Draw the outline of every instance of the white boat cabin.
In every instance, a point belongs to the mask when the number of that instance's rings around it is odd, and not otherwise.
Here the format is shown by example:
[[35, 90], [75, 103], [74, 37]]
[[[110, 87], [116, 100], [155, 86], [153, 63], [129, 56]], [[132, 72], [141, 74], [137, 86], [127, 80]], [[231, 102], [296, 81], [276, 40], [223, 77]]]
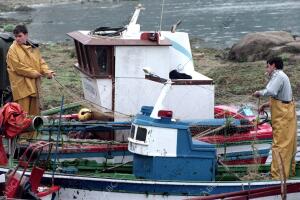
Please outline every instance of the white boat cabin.
[[[85, 99], [86, 99], [104, 108], [111, 110], [116, 113], [120, 113], [131, 116], [137, 114], [143, 105], [154, 106], [157, 99], [163, 86], [164, 79], [169, 79], [169, 74], [172, 70], [192, 76], [190, 79], [172, 79], [173, 84], [164, 103], [165, 108], [173, 111], [175, 118], [198, 118], [200, 119], [213, 118], [214, 114], [214, 89], [213, 80], [195, 71], [194, 68], [190, 44], [188, 34], [183, 32], [172, 32], [168, 31], [154, 32], [140, 32], [140, 25], [136, 23], [140, 8], [137, 8], [129, 24], [125, 28], [107, 30], [83, 31], [76, 31], [67, 34], [74, 40], [78, 62], [75, 66], [79, 71], [81, 75]], [[119, 118], [115, 116], [115, 121]]]

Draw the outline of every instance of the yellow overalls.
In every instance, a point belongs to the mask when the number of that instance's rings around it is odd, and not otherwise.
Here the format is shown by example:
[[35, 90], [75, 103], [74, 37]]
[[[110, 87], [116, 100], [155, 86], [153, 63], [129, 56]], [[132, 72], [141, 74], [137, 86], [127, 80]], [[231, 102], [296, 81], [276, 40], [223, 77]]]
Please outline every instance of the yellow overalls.
[[[17, 103], [20, 104], [24, 111], [28, 113], [28, 115], [40, 115], [40, 105], [38, 95], [40, 84], [40, 78], [37, 79], [33, 77], [34, 72], [38, 72], [43, 75], [49, 72], [48, 67], [44, 60], [41, 57], [40, 52], [38, 48], [34, 48], [30, 45], [19, 45], [14, 41], [9, 50], [7, 56], [7, 69], [8, 73], [13, 96], [13, 100]], [[23, 134], [22, 136], [29, 138], [33, 137], [33, 133], [27, 134], [29, 135]]]
[[[295, 155], [297, 147], [297, 121], [294, 100], [288, 104], [270, 97], [272, 127], [273, 129], [272, 154], [271, 174], [273, 179], [280, 180], [280, 168], [283, 166], [284, 169], [282, 170], [288, 179], [290, 172], [295, 176]], [[282, 166], [280, 160], [279, 155], [281, 156], [282, 160]]]

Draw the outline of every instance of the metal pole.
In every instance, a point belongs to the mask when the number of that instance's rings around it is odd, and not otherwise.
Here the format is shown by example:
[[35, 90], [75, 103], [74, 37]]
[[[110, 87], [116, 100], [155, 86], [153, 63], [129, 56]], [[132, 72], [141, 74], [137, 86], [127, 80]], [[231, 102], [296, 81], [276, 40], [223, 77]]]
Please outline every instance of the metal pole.
[[57, 159], [58, 149], [59, 141], [61, 133], [61, 122], [63, 111], [64, 100], [64, 96], [63, 94], [61, 101], [60, 113], [59, 118], [58, 133], [57, 132], [56, 145], [55, 151], [54, 162], [53, 168], [52, 179], [52, 185], [54, 185], [54, 176], [56, 168], [56, 163]]

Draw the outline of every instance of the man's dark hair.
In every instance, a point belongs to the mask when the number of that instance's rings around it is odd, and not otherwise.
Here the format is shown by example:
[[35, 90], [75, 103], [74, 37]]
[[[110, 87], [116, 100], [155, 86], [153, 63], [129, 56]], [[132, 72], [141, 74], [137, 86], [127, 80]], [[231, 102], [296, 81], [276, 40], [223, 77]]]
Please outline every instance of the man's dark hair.
[[278, 57], [276, 57], [269, 59], [267, 62], [267, 64], [271, 64], [269, 65], [275, 64], [276, 69], [282, 70], [283, 68], [283, 62], [282, 58]]
[[27, 34], [28, 32], [28, 31], [25, 25], [18, 25], [14, 28], [13, 33], [15, 35], [20, 33]]

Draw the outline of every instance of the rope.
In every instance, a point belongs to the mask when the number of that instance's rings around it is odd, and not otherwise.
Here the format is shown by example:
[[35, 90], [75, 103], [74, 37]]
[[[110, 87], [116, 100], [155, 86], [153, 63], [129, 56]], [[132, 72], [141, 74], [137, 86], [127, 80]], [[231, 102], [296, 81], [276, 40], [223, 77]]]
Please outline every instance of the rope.
[[162, 0], [162, 5], [161, 12], [160, 21], [160, 25], [159, 29], [161, 32], [162, 21], [164, 9], [164, 0]]
[[282, 157], [280, 153], [281, 152], [275, 151], [274, 152], [276, 157], [280, 159], [276, 159], [277, 163], [279, 167], [280, 176], [281, 186], [281, 196], [282, 200], [286, 200], [287, 187], [286, 180], [287, 176], [286, 178], [285, 170]]
[[[83, 102], [85, 102], [89, 104], [89, 106], [91, 106], [96, 109], [102, 112], [103, 112], [100, 108], [107, 110], [114, 113], [114, 114], [118, 114], [126, 117], [133, 117], [131, 116], [121, 112], [116, 111], [112, 111], [112, 110], [106, 107], [102, 106], [99, 105], [87, 100], [83, 100]], [[78, 101], [82, 101], [82, 98], [77, 96], [62, 84], [54, 77], [53, 78], [58, 85], [60, 86], [61, 92], [65, 92], [69, 95], [74, 99]], [[112, 115], [111, 117], [113, 117]]]
[[[256, 145], [257, 143], [258, 125], [259, 115], [260, 99], [258, 99], [257, 104], [257, 109], [256, 124], [254, 121], [255, 129], [255, 133], [252, 138], [253, 140], [249, 143], [244, 143], [251, 145], [251, 146], [253, 153], [254, 165], [249, 165], [248, 170], [247, 169], [248, 174], [240, 177], [239, 179], [244, 180], [255, 180], [253, 179], [261, 180], [265, 180], [269, 178], [266, 174], [260, 174], [259, 170], [259, 166], [258, 164], [260, 161], [260, 157], [258, 149]], [[200, 138], [208, 135], [215, 136], [211, 134], [213, 134], [217, 135], [221, 133], [224, 137], [230, 137], [232, 134], [229, 133], [232, 132], [235, 134], [239, 131], [234, 129], [231, 131], [230, 126], [230, 124], [226, 123], [225, 125], [216, 127], [217, 128], [210, 127], [205, 130], [203, 130], [203, 127], [199, 127], [195, 126], [190, 128], [194, 128], [198, 129], [198, 133], [193, 136], [194, 139], [202, 140]], [[212, 142], [216, 144], [217, 148], [221, 148], [220, 147], [224, 148], [224, 152], [221, 158], [223, 162], [221, 164], [220, 159], [218, 160], [221, 165], [225, 167], [226, 171], [229, 171], [230, 169], [224, 162], [225, 159], [226, 161], [226, 154], [228, 154], [228, 146], [237, 145], [243, 145], [243, 141], [235, 142], [224, 142], [224, 144], [219, 144], [218, 137], [212, 137]], [[224, 111], [217, 116], [222, 117], [229, 117], [228, 119], [234, 118], [238, 115], [240, 115], [238, 113], [234, 115], [228, 115], [229, 111]], [[244, 102], [249, 102], [249, 100], [253, 97], [249, 95], [244, 98], [239, 102], [242, 104], [248, 104]], [[237, 175], [232, 172], [232, 174]], [[241, 128], [243, 127], [245, 126], [241, 126]], [[253, 125], [250, 126], [253, 127]], [[244, 127], [247, 128], [247, 126]]]
[[239, 176], [235, 173], [230, 170], [229, 167], [225, 164], [218, 158], [218, 163], [222, 165], [224, 168], [224, 169], [237, 178], [237, 180], [243, 180], [239, 177], [241, 176]]
[[258, 159], [258, 150], [255, 146], [257, 138], [256, 136], [258, 132], [259, 119], [259, 115], [260, 109], [259, 111], [260, 105], [260, 98], [258, 98], [257, 103], [257, 109], [256, 124], [256, 129], [255, 127], [256, 131], [254, 136], [254, 140], [252, 142], [251, 146], [253, 150], [255, 163], [257, 164], [258, 162], [257, 157]]

